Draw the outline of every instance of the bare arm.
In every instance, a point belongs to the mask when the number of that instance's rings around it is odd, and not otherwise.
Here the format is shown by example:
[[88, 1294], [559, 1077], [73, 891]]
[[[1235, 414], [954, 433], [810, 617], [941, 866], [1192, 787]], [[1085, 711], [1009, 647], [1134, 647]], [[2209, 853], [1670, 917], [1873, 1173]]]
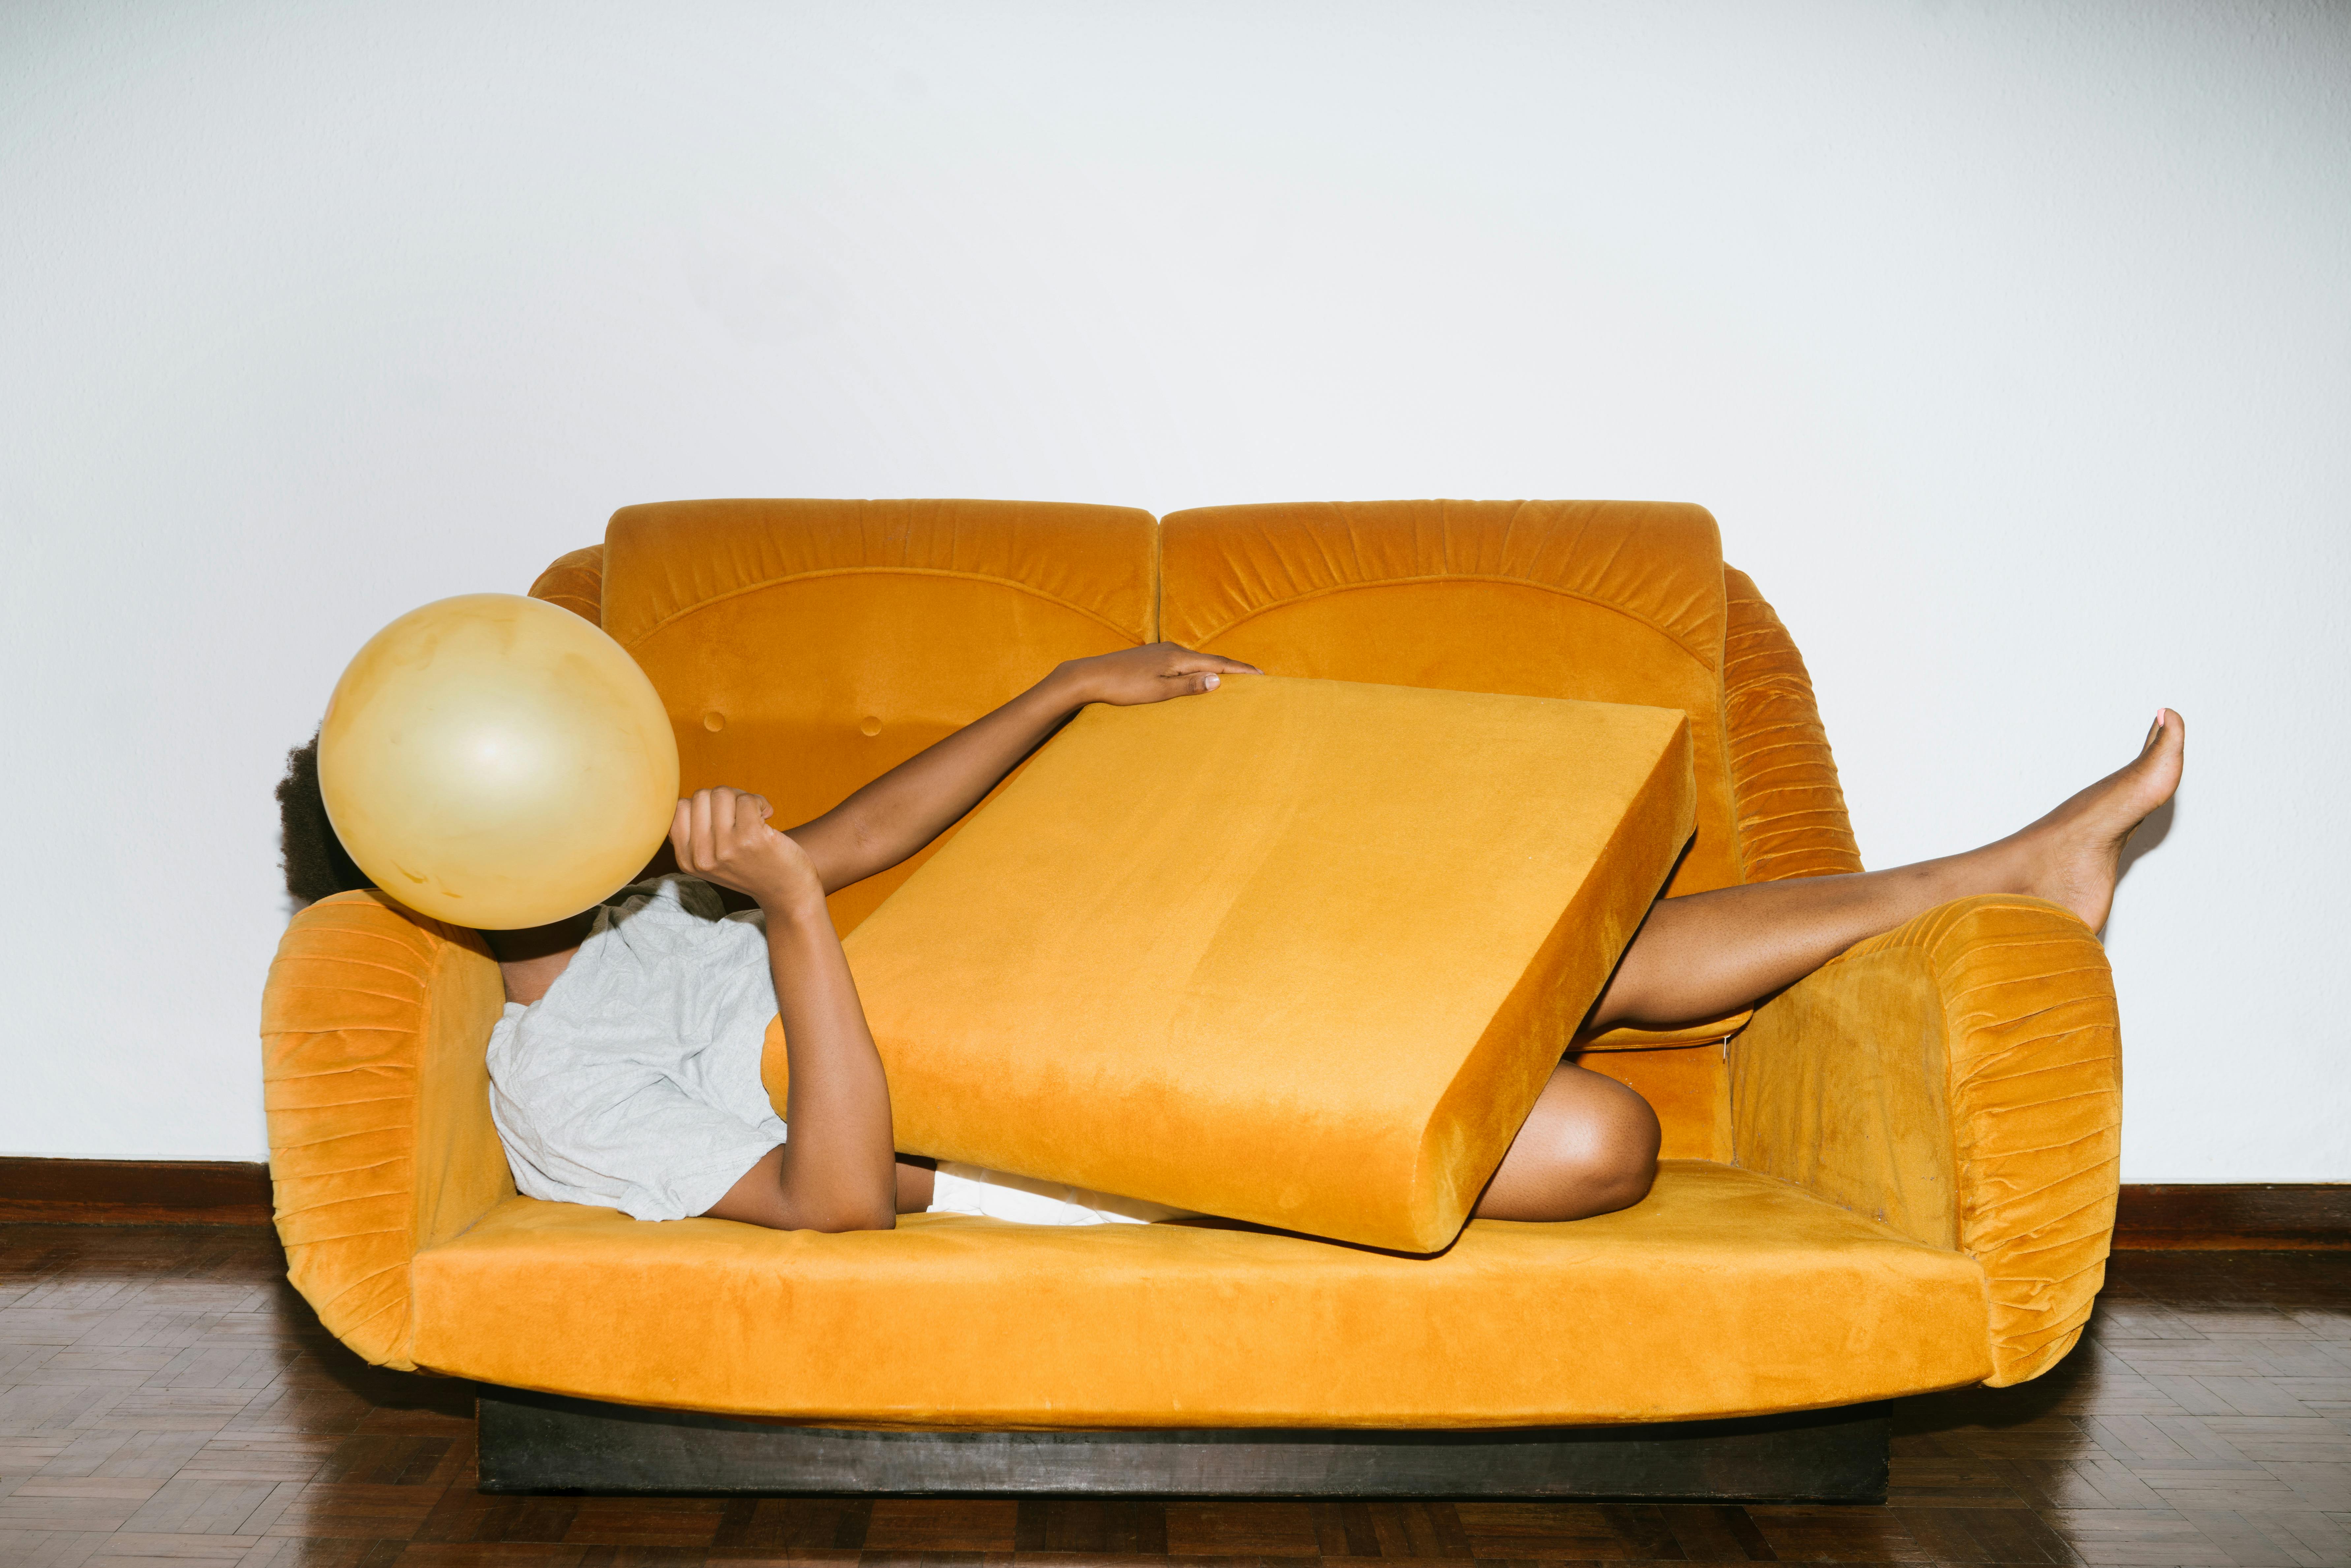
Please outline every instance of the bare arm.
[[754, 1166], [707, 1214], [778, 1228], [831, 1231], [892, 1228], [897, 1206], [897, 1176], [887, 1082], [851, 975], [824, 903], [824, 889], [801, 846], [766, 824], [770, 807], [764, 798], [725, 788], [701, 790], [677, 806], [671, 841], [680, 869], [754, 897], [766, 915], [767, 945], [790, 1070], [785, 1116], [789, 1140]]
[[821, 816], [789, 831], [829, 893], [888, 869], [914, 854], [977, 803], [998, 781], [1088, 702], [1134, 705], [1213, 690], [1223, 674], [1259, 673], [1249, 665], [1165, 642], [1063, 664], [1029, 691], [873, 780]]

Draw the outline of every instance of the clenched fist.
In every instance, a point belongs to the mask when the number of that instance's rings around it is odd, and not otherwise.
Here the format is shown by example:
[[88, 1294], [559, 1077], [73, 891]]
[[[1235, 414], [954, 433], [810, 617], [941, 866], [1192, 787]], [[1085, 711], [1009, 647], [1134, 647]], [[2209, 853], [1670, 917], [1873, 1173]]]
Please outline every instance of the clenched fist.
[[767, 824], [773, 808], [763, 796], [724, 786], [701, 789], [677, 804], [670, 837], [679, 870], [751, 896], [770, 915], [821, 909], [824, 894], [820, 879], [799, 842]]

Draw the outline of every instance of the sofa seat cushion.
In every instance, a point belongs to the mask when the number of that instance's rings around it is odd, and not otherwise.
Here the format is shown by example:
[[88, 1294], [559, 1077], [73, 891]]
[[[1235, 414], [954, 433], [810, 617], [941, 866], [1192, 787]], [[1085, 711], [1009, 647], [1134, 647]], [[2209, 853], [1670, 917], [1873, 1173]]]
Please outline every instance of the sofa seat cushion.
[[[887, 1076], [900, 1150], [1358, 1244], [1429, 1254], [1453, 1242], [1689, 838], [1691, 775], [1686, 718], [1673, 710], [1256, 675], [1181, 702], [1086, 708], [844, 944]], [[780, 1115], [789, 1065], [777, 1048], [762, 1073]]]
[[1284, 1234], [1174, 1225], [1036, 1228], [946, 1214], [906, 1217], [895, 1232], [784, 1233], [713, 1219], [638, 1223], [614, 1211], [514, 1198], [413, 1263], [415, 1363], [449, 1375], [601, 1400], [826, 1423], [979, 1427], [1457, 1427], [1655, 1421], [1828, 1406], [1973, 1383], [1989, 1373], [1984, 1276], [1965, 1255], [1924, 1245], [1768, 1176], [1698, 1161], [1667, 1163], [1650, 1198], [1622, 1213], [1562, 1226], [1474, 1221], [1442, 1257], [1414, 1259]]

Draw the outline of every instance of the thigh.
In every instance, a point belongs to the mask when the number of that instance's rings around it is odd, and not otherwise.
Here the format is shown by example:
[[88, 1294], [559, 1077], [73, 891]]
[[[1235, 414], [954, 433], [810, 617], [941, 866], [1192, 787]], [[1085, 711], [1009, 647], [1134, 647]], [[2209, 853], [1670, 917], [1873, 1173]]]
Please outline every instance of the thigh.
[[1654, 1178], [1660, 1133], [1654, 1112], [1636, 1092], [1581, 1066], [1563, 1063], [1552, 1074], [1476, 1208], [1480, 1218], [1530, 1220], [1577, 1219], [1630, 1206], [1646, 1195]]

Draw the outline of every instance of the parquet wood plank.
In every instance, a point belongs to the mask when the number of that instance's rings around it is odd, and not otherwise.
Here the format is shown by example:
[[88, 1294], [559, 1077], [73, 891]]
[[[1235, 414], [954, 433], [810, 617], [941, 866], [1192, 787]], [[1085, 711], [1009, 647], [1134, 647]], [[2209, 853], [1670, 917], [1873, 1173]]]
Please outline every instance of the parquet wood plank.
[[[1025, 1559], [1037, 1554], [1093, 1554], [1113, 1556], [1163, 1556], [1168, 1552], [1165, 1511], [1160, 1504], [1144, 1500], [1104, 1499], [1049, 1499], [1020, 1502], [1013, 1549]], [[1375, 1542], [1367, 1554], [1378, 1555]]]
[[2340, 1568], [2341, 1560], [2314, 1559], [2290, 1536], [2262, 1528], [2261, 1513], [2226, 1509], [2222, 1510], [2183, 1510], [2183, 1515], [2200, 1535], [2225, 1552], [2231, 1563], [2250, 1568]]
[[1588, 1562], [1667, 1558], [1679, 1554], [1679, 1545], [1661, 1512], [1655, 1506], [1465, 1501], [1454, 1505], [1470, 1548], [1478, 1557], [1538, 1561], [1564, 1560]]
[[2273, 1462], [2263, 1467], [2267, 1473], [2287, 1486], [2304, 1506], [2327, 1511], [2351, 1511], [2351, 1465], [2336, 1462], [2317, 1462], [2294, 1460]]
[[1730, 1506], [1712, 1504], [1680, 1504], [1662, 1506], [1660, 1511], [1684, 1560], [1695, 1562], [1741, 1562], [1757, 1560], [1753, 1552], [1759, 1548], [1769, 1551], [1743, 1511]]
[[1973, 1563], [1996, 1560], [1979, 1539], [1971, 1526], [1970, 1511], [1904, 1506], [1896, 1511], [1910, 1539], [1932, 1563]]
[[1167, 1552], [1179, 1557], [1235, 1556], [1285, 1558], [1319, 1556], [1321, 1550], [1311, 1503], [1301, 1501], [1233, 1500], [1183, 1501], [1165, 1504]]
[[582, 1497], [562, 1540], [568, 1544], [692, 1547], [708, 1547], [720, 1525], [724, 1501], [711, 1499]]
[[2230, 1563], [2229, 1554], [2183, 1517], [2169, 1511], [2070, 1510], [2050, 1522], [2061, 1531], [2069, 1547], [2086, 1563], [2130, 1568], [2218, 1568]]
[[1008, 1553], [1013, 1552], [1019, 1503], [1008, 1500], [877, 1499], [872, 1502], [862, 1545], [866, 1553]]
[[256, 1542], [255, 1538], [231, 1535], [166, 1532], [136, 1532], [125, 1531], [115, 1533], [87, 1562], [86, 1568], [236, 1568]]
[[823, 1551], [853, 1555], [864, 1538], [872, 1504], [867, 1500], [776, 1498], [726, 1500], [709, 1549], [717, 1555], [745, 1561], [782, 1559], [795, 1552]]
[[617, 1556], [611, 1549], [574, 1545], [527, 1543], [420, 1543], [373, 1542], [374, 1555], [361, 1555], [354, 1568], [582, 1568], [591, 1552], [600, 1552], [599, 1563], [612, 1563]]
[[120, 1529], [163, 1483], [152, 1480], [36, 1477], [15, 1479], [5, 1497], [0, 1497], [0, 1529]]
[[[1952, 1557], [1953, 1562], [1984, 1562], [2003, 1564], [2071, 1564], [2079, 1561], [2062, 1537], [2041, 1516], [2029, 1508], [1979, 1510], [1928, 1521], [1929, 1526], [1956, 1518], [1962, 1521], [1980, 1557]], [[1906, 1522], [1916, 1517], [1906, 1512]]]
[[278, 1489], [269, 1482], [215, 1482], [207, 1478], [177, 1478], [161, 1484], [121, 1527], [126, 1531], [162, 1534], [260, 1534], [260, 1529], [247, 1527], [272, 1501]]
[[2351, 1563], [2351, 1513], [2329, 1513], [2314, 1511], [2241, 1511], [2248, 1519], [2273, 1539], [2292, 1543], [2324, 1564]]
[[238, 1568], [392, 1568], [407, 1548], [404, 1542], [266, 1538], [240, 1558]]
[[[108, 1451], [89, 1473], [100, 1476], [170, 1479], [187, 1475], [189, 1466], [211, 1439], [200, 1433], [141, 1429], [126, 1433], [116, 1431], [89, 1434], [107, 1442]], [[67, 1456], [60, 1456], [60, 1460], [47, 1467], [46, 1473], [63, 1473]]]
[[1456, 1560], [1471, 1558], [1474, 1554], [1457, 1505], [1440, 1501], [1379, 1500], [1362, 1504], [1380, 1556]]
[[252, 1436], [205, 1437], [177, 1473], [211, 1477], [224, 1481], [254, 1480], [300, 1482], [317, 1479], [337, 1442], [333, 1437], [307, 1434], [271, 1434]]
[[109, 1539], [110, 1532], [16, 1531], [0, 1526], [0, 1561], [15, 1568], [83, 1568]]
[[265, 1482], [260, 1498], [252, 1510], [235, 1528], [235, 1533], [270, 1536], [305, 1493], [305, 1484], [295, 1481]]
[[565, 1542], [582, 1500], [576, 1497], [484, 1496], [469, 1486], [453, 1486], [441, 1490], [412, 1539], [434, 1543], [522, 1543], [556, 1544]]
[[1928, 1563], [1933, 1560], [1908, 1531], [1902, 1511], [1894, 1510], [1754, 1504], [1745, 1510], [1780, 1561], [1899, 1563]]
[[2203, 1424], [2226, 1438], [2234, 1451], [2247, 1462], [2263, 1465], [2279, 1462], [2340, 1462], [2351, 1459], [2351, 1431], [2342, 1420], [2316, 1417], [2305, 1420], [2247, 1418], [2231, 1425], [2228, 1418], [2212, 1418]]
[[264, 1532], [269, 1535], [371, 1540], [410, 1540], [425, 1521], [440, 1494], [439, 1489], [366, 1483], [305, 1482]]

